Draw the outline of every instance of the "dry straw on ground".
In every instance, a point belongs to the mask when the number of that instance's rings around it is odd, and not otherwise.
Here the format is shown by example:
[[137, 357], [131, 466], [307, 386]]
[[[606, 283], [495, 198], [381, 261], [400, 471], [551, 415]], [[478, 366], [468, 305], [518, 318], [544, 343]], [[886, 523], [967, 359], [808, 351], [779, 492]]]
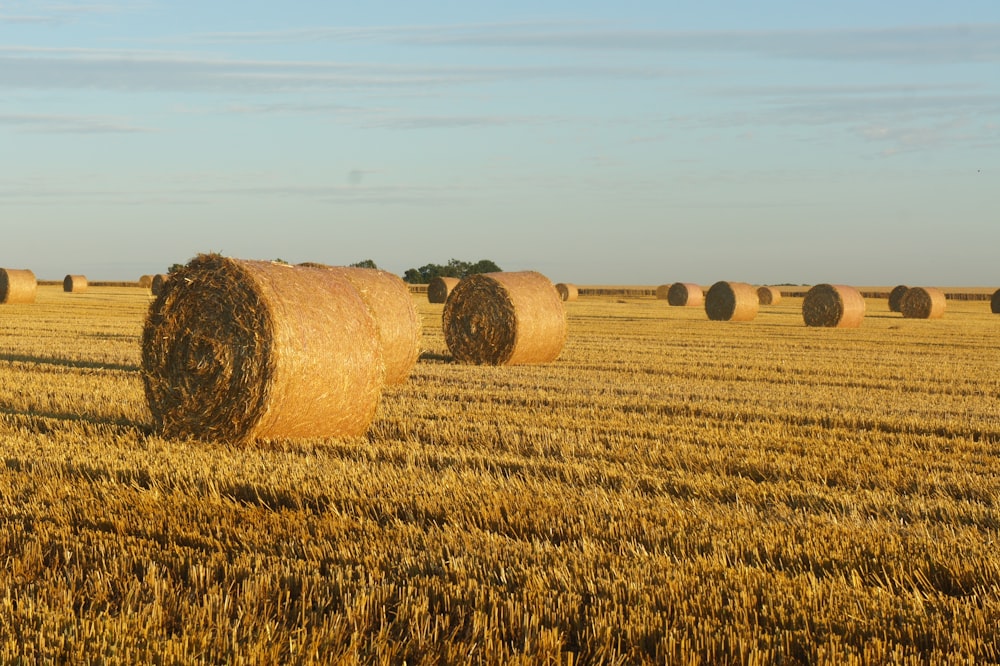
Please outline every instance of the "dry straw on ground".
[[157, 274], [152, 277], [150, 287], [153, 295], [159, 295], [163, 290], [165, 285], [169, 279], [169, 275], [165, 274]]
[[87, 291], [87, 280], [86, 276], [80, 275], [68, 275], [63, 278], [63, 291], [73, 294], [78, 294], [83, 291]]
[[359, 292], [375, 322], [379, 334], [386, 371], [385, 380], [387, 384], [400, 384], [406, 381], [419, 356], [421, 337], [421, 323], [407, 284], [398, 276], [383, 270], [353, 267], [336, 267], [304, 262], [300, 267], [310, 268], [325, 268], [347, 279]]
[[762, 286], [757, 288], [758, 298], [760, 305], [776, 305], [780, 303], [783, 296], [777, 287], [769, 286]]
[[900, 311], [905, 318], [934, 319], [942, 317], [945, 311], [947, 301], [944, 292], [938, 288], [928, 287], [914, 287], [907, 289], [900, 303]]
[[991, 298], [991, 312], [995, 314], [1000, 314], [1000, 289], [997, 289], [993, 294]]
[[906, 285], [898, 285], [891, 290], [888, 299], [888, 304], [890, 312], [901, 312], [901, 302], [908, 288]]
[[666, 297], [670, 306], [690, 306], [699, 307], [704, 305], [705, 297], [702, 289], [699, 284], [675, 282], [668, 287]]
[[748, 283], [719, 281], [712, 285], [705, 296], [705, 309], [709, 319], [720, 321], [750, 321], [756, 317], [759, 307], [759, 302], [756, 289]]
[[138, 286], [141, 288], [145, 288], [150, 289], [152, 286], [153, 275], [145, 274], [141, 275], [138, 281]]
[[812, 287], [803, 298], [802, 313], [805, 324], [812, 327], [855, 328], [861, 325], [866, 311], [866, 303], [859, 290], [851, 286], [841, 285], [819, 284]]
[[555, 360], [561, 352], [567, 335], [567, 322], [565, 308], [556, 290], [547, 277], [534, 271], [501, 272], [473, 275], [464, 278], [454, 290], [446, 303], [443, 314], [444, 339], [455, 360], [462, 362], [495, 365], [546, 363]]
[[579, 290], [574, 284], [566, 283], [557, 283], [555, 287], [562, 301], [574, 301], [578, 299], [579, 295]]
[[142, 337], [142, 362], [145, 390], [155, 427], [167, 437], [189, 437], [237, 443], [285, 437], [336, 437], [362, 434], [370, 425], [380, 398], [385, 372], [376, 325], [357, 289], [344, 277], [326, 269], [293, 267], [271, 262], [240, 260], [214, 255], [199, 255], [174, 275], [150, 306]]
[[433, 303], [445, 303], [449, 295], [458, 284], [460, 279], [451, 277], [435, 277], [429, 281], [427, 289], [428, 302]]
[[34, 303], [36, 297], [37, 287], [37, 280], [32, 271], [27, 269], [0, 269], [0, 304]]

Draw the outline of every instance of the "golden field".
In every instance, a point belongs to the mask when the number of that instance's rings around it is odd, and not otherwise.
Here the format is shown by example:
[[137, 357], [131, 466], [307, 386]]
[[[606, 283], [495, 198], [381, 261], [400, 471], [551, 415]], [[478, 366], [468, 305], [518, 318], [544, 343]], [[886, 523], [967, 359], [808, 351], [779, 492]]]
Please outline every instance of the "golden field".
[[1000, 320], [984, 302], [950, 302], [944, 319], [906, 320], [873, 298], [861, 329], [807, 329], [801, 319], [801, 298], [785, 298], [747, 323], [709, 322], [702, 308], [675, 308], [651, 297], [584, 296], [567, 304], [570, 334], [560, 360], [543, 366], [483, 367], [451, 364], [441, 330], [441, 308], [414, 294], [423, 322], [423, 355], [405, 385], [387, 388], [369, 434], [353, 439], [275, 441], [251, 448], [164, 439], [152, 432], [140, 375], [140, 332], [151, 296], [136, 287], [96, 287], [78, 295], [41, 285], [36, 304], [0, 307], [0, 663], [189, 664], [466, 664], [980, 664], [1000, 661]]

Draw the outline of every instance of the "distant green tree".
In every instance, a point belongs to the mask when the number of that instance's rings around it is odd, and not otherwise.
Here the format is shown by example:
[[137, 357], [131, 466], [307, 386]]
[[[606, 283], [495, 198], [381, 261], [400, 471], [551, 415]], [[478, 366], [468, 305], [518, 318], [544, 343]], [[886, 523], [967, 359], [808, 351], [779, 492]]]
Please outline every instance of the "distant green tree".
[[351, 267], [363, 268], [372, 269], [378, 269], [377, 264], [371, 259], [364, 259], [364, 260], [348, 265]]
[[411, 268], [404, 271], [403, 280], [408, 283], [415, 284], [425, 284], [437, 277], [452, 277], [461, 279], [468, 275], [489, 272], [498, 272], [502, 270], [493, 260], [483, 259], [473, 263], [452, 258], [445, 265], [429, 263], [417, 268]]
[[170, 266], [168, 270], [168, 274], [172, 274], [184, 268], [185, 264], [175, 263]]

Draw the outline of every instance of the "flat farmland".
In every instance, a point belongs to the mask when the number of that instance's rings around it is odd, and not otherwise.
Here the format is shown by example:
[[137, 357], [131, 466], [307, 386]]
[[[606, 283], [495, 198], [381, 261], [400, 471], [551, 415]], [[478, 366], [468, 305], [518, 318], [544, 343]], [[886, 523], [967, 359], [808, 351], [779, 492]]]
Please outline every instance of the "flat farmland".
[[140, 333], [151, 296], [136, 287], [93, 287], [80, 295], [41, 285], [36, 304], [0, 307], [0, 663], [316, 664], [320, 663], [495, 664], [980, 664], [1000, 661], [1000, 319], [984, 301], [951, 301], [942, 320], [905, 320], [881, 299], [869, 299], [863, 326], [849, 330], [805, 328], [799, 298], [788, 297], [744, 323], [708, 321], [702, 308], [677, 308], [651, 297], [584, 296], [568, 304], [569, 338], [558, 362], [542, 366], [484, 367], [452, 364], [441, 331], [441, 307], [413, 295], [423, 322], [423, 353], [406, 384], [385, 389], [374, 424], [362, 438], [272, 441], [249, 447], [164, 439], [153, 431], [140, 376]]

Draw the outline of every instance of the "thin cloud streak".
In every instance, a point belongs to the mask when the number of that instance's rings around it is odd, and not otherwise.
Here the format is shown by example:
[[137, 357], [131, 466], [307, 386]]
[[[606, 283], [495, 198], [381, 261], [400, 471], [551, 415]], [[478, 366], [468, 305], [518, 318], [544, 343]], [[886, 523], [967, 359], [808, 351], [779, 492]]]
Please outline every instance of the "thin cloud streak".
[[103, 117], [73, 116], [46, 114], [6, 114], [0, 113], [0, 126], [6, 125], [14, 127], [16, 131], [38, 133], [93, 134], [132, 133], [152, 133], [158, 130], [133, 125], [118, 119]]

